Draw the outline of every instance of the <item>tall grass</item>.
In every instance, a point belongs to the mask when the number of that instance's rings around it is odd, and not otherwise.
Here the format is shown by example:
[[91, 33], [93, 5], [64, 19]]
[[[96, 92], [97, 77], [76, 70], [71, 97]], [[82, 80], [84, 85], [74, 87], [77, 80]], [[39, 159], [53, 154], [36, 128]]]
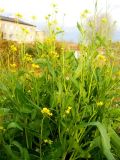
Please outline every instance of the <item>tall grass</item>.
[[[9, 52], [6, 52], [6, 62], [1, 59], [0, 78], [0, 156], [3, 160], [11, 159], [15, 160], [20, 159], [30, 160], [28, 159], [53, 160], [72, 160], [93, 159], [98, 160], [107, 159], [109, 160], [120, 159], [120, 151], [119, 124], [120, 120], [119, 97], [120, 85], [119, 76], [119, 68], [115, 64], [115, 57], [111, 57], [112, 49], [111, 43], [105, 43], [106, 45], [100, 42], [98, 46], [94, 41], [86, 46], [84, 43], [80, 44], [80, 57], [76, 59], [73, 51], [68, 51], [62, 46], [59, 52], [56, 49], [57, 47], [55, 42], [56, 40], [56, 23], [52, 23], [53, 27], [49, 26], [49, 31], [50, 35], [44, 43], [37, 42], [34, 50], [34, 54], [28, 54], [24, 43], [19, 50], [15, 45], [10, 46]], [[78, 23], [78, 27], [80, 31], [82, 26]]]

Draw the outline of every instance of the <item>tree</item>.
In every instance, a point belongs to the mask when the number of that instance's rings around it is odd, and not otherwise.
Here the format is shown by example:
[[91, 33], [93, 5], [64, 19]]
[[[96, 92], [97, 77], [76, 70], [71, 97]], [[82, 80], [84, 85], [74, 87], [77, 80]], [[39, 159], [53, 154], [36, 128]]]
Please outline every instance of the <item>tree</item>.
[[115, 29], [115, 23], [117, 22], [113, 22], [111, 16], [107, 13], [98, 14], [98, 13], [93, 15], [93, 16], [90, 17], [86, 16], [88, 13], [88, 12], [89, 11], [85, 10], [82, 15], [81, 18], [81, 22], [76, 24], [78, 25], [77, 26], [81, 34], [82, 40], [82, 42], [87, 43], [99, 43], [101, 44], [107, 42], [111, 40]]
[[87, 41], [91, 42], [96, 41], [99, 43], [100, 41], [100, 43], [111, 40], [114, 32], [115, 30], [115, 23], [117, 22], [113, 22], [111, 16], [108, 14], [102, 13], [104, 14], [97, 15], [93, 17], [88, 18], [85, 25], [86, 35]]

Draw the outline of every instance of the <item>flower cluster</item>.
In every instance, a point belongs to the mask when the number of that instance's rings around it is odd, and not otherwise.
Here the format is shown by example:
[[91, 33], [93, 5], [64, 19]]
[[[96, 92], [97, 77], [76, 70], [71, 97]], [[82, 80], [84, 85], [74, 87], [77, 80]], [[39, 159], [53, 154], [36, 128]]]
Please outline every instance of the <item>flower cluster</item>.
[[11, 69], [12, 68], [16, 68], [18, 66], [14, 63], [12, 64], [10, 64]]
[[73, 107], [68, 106], [68, 107], [65, 111], [66, 114], [69, 114], [72, 108]]
[[27, 53], [26, 53], [23, 58], [23, 61], [30, 62], [32, 61], [32, 56]]
[[95, 66], [98, 67], [102, 67], [106, 64], [107, 60], [105, 56], [101, 54], [100, 54], [96, 57], [95, 62]]
[[52, 140], [46, 139], [45, 138], [44, 143], [47, 143], [51, 145], [53, 142]]
[[34, 64], [33, 62], [32, 67], [34, 69], [39, 69], [39, 65], [38, 64]]
[[21, 28], [22, 30], [25, 34], [29, 34], [29, 30], [27, 28], [23, 27]]
[[17, 13], [16, 12], [15, 17], [19, 18], [23, 18], [23, 15], [21, 13]]
[[90, 12], [89, 10], [85, 9], [81, 14], [82, 19], [83, 18], [86, 18], [87, 16]]
[[55, 51], [51, 51], [49, 54], [50, 57], [53, 58], [58, 58], [59, 56], [59, 54]]
[[17, 50], [17, 49], [15, 45], [11, 45], [10, 48], [10, 49], [14, 54]]
[[97, 59], [104, 61], [106, 61], [106, 57], [102, 55], [99, 54], [97, 57]]
[[44, 107], [41, 111], [43, 115], [53, 116], [51, 115], [53, 115], [48, 108]]
[[10, 63], [11, 70], [12, 72], [16, 72], [16, 67], [18, 66], [14, 63], [12, 63], [11, 65]]
[[103, 106], [103, 102], [101, 101], [99, 102], [97, 102], [97, 106], [100, 106], [98, 107]]
[[103, 23], [107, 23], [108, 19], [107, 21], [107, 17], [106, 19], [105, 17], [101, 19], [102, 24]]

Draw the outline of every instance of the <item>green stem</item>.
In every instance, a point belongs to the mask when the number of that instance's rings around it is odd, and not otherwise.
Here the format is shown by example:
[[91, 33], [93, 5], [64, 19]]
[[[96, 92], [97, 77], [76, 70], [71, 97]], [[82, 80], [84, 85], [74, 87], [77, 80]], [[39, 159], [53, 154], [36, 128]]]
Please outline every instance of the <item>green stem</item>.
[[40, 160], [42, 160], [42, 136], [43, 130], [43, 126], [44, 116], [41, 123], [41, 125], [40, 138]]
[[25, 127], [25, 132], [26, 142], [27, 148], [29, 148], [29, 144], [28, 139], [27, 130], [26, 125], [27, 127], [27, 118], [25, 121], [26, 126]]

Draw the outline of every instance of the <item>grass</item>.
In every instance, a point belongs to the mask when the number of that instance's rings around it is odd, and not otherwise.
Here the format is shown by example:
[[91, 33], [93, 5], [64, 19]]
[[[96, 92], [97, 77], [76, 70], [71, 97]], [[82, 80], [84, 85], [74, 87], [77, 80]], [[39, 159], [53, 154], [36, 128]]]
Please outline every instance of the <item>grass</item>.
[[[50, 33], [49, 37], [42, 43], [36, 42], [33, 47], [28, 46], [24, 43], [19, 45], [17, 43], [9, 42], [4, 43], [5, 48], [1, 49], [0, 88], [0, 157], [4, 160], [10, 159], [15, 160], [19, 159], [30, 160], [82, 160], [86, 159], [95, 160], [102, 160], [106, 159], [111, 160], [120, 159], [120, 139], [119, 135], [120, 115], [120, 111], [119, 107], [120, 103], [119, 99], [120, 95], [120, 76], [118, 56], [113, 46], [117, 45], [119, 50], [119, 45], [117, 44], [113, 45], [110, 41], [98, 39], [98, 33], [92, 42], [86, 45], [84, 42], [85, 38], [80, 45], [80, 57], [76, 59], [73, 51], [65, 49], [64, 43], [60, 46], [56, 46], [56, 38], [58, 31], [54, 30], [56, 26], [56, 23], [50, 23], [47, 16], [47, 20]], [[81, 26], [78, 22], [78, 29], [81, 30]], [[83, 31], [83, 38], [86, 36]]]

